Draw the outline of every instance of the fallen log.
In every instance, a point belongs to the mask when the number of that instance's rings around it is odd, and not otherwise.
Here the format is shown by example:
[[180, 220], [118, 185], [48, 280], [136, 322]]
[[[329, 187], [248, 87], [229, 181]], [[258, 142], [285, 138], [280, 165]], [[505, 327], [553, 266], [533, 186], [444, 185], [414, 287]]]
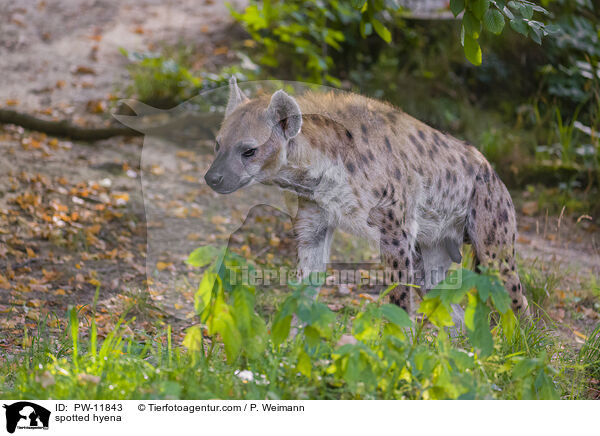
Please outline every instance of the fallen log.
[[33, 130], [44, 133], [48, 135], [66, 138], [73, 140], [90, 141], [94, 141], [106, 139], [117, 136], [141, 136], [142, 133], [125, 126], [95, 127], [84, 127], [78, 126], [66, 120], [61, 120], [55, 121], [43, 119], [32, 115], [8, 109], [0, 109], [0, 124], [12, 124], [17, 125], [29, 130]]

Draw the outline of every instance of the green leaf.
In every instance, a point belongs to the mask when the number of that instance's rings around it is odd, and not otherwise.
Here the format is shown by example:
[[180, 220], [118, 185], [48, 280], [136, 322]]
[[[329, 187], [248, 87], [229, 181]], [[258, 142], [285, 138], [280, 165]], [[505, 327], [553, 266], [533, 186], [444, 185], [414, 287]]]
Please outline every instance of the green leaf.
[[[531, 19], [533, 16], [533, 9], [531, 5], [522, 2], [517, 5], [517, 9], [522, 16], [526, 19]], [[514, 2], [510, 2], [509, 4], [510, 6], [510, 3], [516, 3]]]
[[482, 54], [481, 49], [477, 40], [465, 34], [464, 39], [464, 50], [466, 57], [472, 64], [477, 66], [482, 64]]
[[475, 15], [469, 11], [464, 14], [462, 23], [465, 37], [469, 36], [474, 39], [478, 39], [481, 31], [481, 21], [475, 17]]
[[508, 311], [502, 314], [501, 317], [500, 323], [502, 327], [502, 330], [507, 338], [507, 339], [512, 340], [514, 336], [517, 325], [517, 321], [515, 316], [512, 310], [508, 310]]
[[412, 327], [412, 322], [408, 314], [401, 308], [394, 304], [385, 304], [380, 307], [381, 313], [385, 319], [399, 327]]
[[376, 32], [385, 42], [389, 44], [391, 41], [391, 33], [387, 27], [377, 19], [373, 18], [371, 22]]
[[502, 14], [499, 10], [493, 8], [489, 8], [486, 12], [483, 18], [484, 25], [487, 30], [497, 35], [501, 34], [505, 24], [504, 16]]
[[496, 282], [496, 286], [492, 285], [490, 289], [491, 298], [495, 308], [502, 314], [506, 313], [510, 308], [510, 297], [508, 293], [504, 287], [500, 285]]
[[196, 267], [202, 267], [207, 265], [211, 263], [217, 257], [219, 253], [219, 249], [212, 246], [204, 246], [196, 249], [190, 254], [185, 262], [189, 265]]
[[310, 357], [303, 349], [299, 355], [297, 364], [296, 368], [300, 373], [309, 378], [310, 378], [312, 369], [312, 365]]
[[451, 314], [446, 306], [441, 301], [440, 296], [435, 298], [425, 298], [421, 303], [418, 310], [419, 313], [423, 313], [431, 322], [439, 328], [452, 326], [454, 325]]
[[378, 320], [381, 314], [379, 310], [375, 305], [372, 304], [367, 306], [365, 312], [359, 313], [356, 317], [353, 324], [353, 334], [359, 341], [367, 341], [376, 339], [379, 335], [379, 329]]
[[542, 41], [543, 31], [540, 27], [533, 25], [532, 26], [532, 22], [528, 22], [531, 29], [531, 31], [529, 35], [532, 40], [539, 45], [541, 45]]
[[187, 329], [186, 334], [182, 343], [184, 347], [186, 347], [189, 351], [194, 352], [201, 352], [203, 348], [202, 345], [203, 338], [202, 331], [200, 326], [193, 326]]
[[215, 312], [209, 324], [209, 329], [213, 335], [215, 332], [219, 333], [223, 341], [227, 359], [230, 363], [234, 361], [241, 351], [242, 339], [241, 335], [230, 312], [229, 307], [224, 302], [215, 306]]
[[464, 9], [465, 8], [465, 4], [464, 0], [451, 0], [450, 3], [450, 9], [455, 17], [457, 17]]
[[242, 286], [239, 286], [234, 289], [233, 298], [233, 314], [237, 327], [243, 332], [249, 332], [254, 310], [255, 298], [253, 294]]
[[529, 27], [526, 22], [526, 21], [520, 18], [515, 18], [510, 20], [510, 24], [511, 28], [517, 32], [523, 34], [524, 36], [528, 36], [529, 28]]
[[476, 17], [480, 20], [482, 19], [485, 13], [489, 8], [489, 0], [470, 0], [468, 6], [475, 16]]
[[493, 349], [493, 338], [490, 331], [488, 317], [490, 312], [488, 307], [475, 295], [469, 293], [469, 304], [465, 311], [465, 324], [470, 342], [477, 351], [480, 356], [485, 357], [489, 355]]
[[361, 10], [367, 0], [351, 0], [351, 4], [354, 9]]
[[292, 316], [288, 315], [286, 316], [276, 316], [273, 322], [271, 330], [271, 334], [272, 340], [275, 346], [278, 346], [286, 340], [290, 333]]
[[209, 305], [213, 294], [214, 285], [217, 280], [217, 274], [209, 271], [206, 271], [203, 276], [202, 280], [195, 295], [194, 300], [194, 308], [197, 314], [202, 317]]

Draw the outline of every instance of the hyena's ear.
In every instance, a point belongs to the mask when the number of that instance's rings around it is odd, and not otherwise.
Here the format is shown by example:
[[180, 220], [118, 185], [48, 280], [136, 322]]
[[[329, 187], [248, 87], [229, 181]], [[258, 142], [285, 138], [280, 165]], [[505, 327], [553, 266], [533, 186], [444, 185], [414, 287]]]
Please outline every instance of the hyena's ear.
[[229, 81], [229, 98], [227, 106], [225, 116], [229, 116], [235, 109], [239, 105], [249, 100], [248, 98], [237, 85], [236, 77], [232, 76]]
[[282, 129], [285, 136], [288, 139], [295, 137], [300, 131], [302, 123], [302, 117], [300, 108], [295, 99], [282, 90], [277, 90], [272, 97], [267, 112], [267, 116], [274, 126], [279, 125]]

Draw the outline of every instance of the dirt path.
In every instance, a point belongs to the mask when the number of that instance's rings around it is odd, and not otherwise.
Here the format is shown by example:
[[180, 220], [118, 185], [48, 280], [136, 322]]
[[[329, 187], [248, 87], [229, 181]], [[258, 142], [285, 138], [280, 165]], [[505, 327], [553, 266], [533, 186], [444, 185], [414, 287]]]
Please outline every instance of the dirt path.
[[[71, 113], [85, 108], [89, 101], [106, 99], [108, 94], [116, 92], [115, 84], [124, 83], [126, 59], [120, 51], [121, 47], [130, 52], [152, 52], [163, 43], [174, 44], [179, 42], [191, 44], [208, 55], [206, 62], [211, 62], [212, 52], [230, 21], [225, 2], [214, 0], [25, 0], [20, 1], [0, 0], [0, 102], [3, 106], [7, 100], [15, 100], [20, 109], [32, 111], [50, 110]], [[232, 1], [235, 6], [244, 1]]]

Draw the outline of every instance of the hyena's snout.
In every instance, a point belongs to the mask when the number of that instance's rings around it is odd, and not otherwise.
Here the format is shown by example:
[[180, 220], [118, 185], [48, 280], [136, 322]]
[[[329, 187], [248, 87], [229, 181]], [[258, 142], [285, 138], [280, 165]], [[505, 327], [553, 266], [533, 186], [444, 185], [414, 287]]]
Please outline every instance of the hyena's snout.
[[211, 167], [207, 172], [204, 177], [205, 180], [208, 186], [212, 188], [213, 190], [217, 190], [218, 188], [222, 183], [224, 178], [223, 174]]

